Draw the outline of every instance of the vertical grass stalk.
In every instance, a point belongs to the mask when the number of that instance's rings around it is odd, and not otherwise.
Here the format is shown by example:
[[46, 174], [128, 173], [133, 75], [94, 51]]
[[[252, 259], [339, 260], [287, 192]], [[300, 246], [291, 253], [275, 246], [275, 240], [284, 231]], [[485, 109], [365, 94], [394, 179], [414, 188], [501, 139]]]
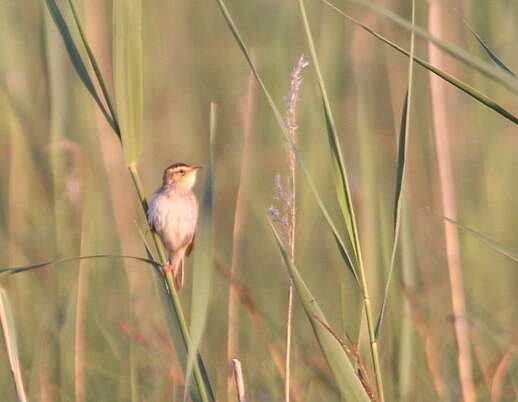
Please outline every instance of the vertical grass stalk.
[[375, 326], [362, 256], [356, 219], [349, 186], [345, 169], [345, 165], [342, 154], [327, 93], [325, 87], [318, 59], [303, 0], [297, 0], [301, 14], [310, 52], [316, 73], [322, 97], [329, 134], [329, 139], [334, 159], [336, 171], [341, 183], [337, 185], [339, 198], [345, 198], [346, 208], [342, 207], [342, 212], [344, 216], [355, 254], [365, 313], [367, 322], [370, 345], [371, 356], [376, 379], [377, 391], [380, 402], [384, 402], [384, 397], [382, 376], [377, 342], [375, 334]]
[[[403, 111], [401, 119], [397, 158], [393, 222], [393, 242], [389, 267], [388, 275], [385, 287], [383, 300], [381, 309], [379, 314], [375, 332], [376, 338], [379, 338], [379, 336], [388, 300], [395, 264], [400, 234], [400, 226], [402, 210], [404, 207], [405, 196], [404, 198], [405, 184], [406, 180], [408, 139], [410, 127], [410, 113], [412, 97], [413, 83], [414, 50], [415, 38], [414, 31], [411, 31], [410, 46], [410, 52], [407, 85], [407, 90], [403, 106]], [[413, 25], [415, 19], [415, 0], [412, 0], [412, 15], [411, 20]]]
[[[455, 337], [458, 348], [458, 354], [457, 359], [462, 396], [465, 402], [472, 402], [476, 400], [476, 394], [472, 372], [472, 363], [467, 320], [467, 313], [464, 292], [464, 284], [460, 256], [460, 248], [457, 227], [443, 221], [446, 245], [448, 275], [450, 280], [451, 296]], [[443, 214], [457, 220], [457, 205], [454, 187], [450, 145], [449, 140], [451, 132], [447, 118], [448, 113], [446, 101], [447, 97], [446, 88], [437, 77], [430, 75], [430, 86], [432, 102], [432, 114], [434, 129], [435, 148], [439, 174], [439, 183], [441, 195]], [[430, 33], [437, 37], [441, 37], [442, 31], [442, 25], [441, 4], [437, 2], [430, 2], [429, 7], [428, 24]], [[430, 62], [434, 65], [441, 67], [443, 63], [442, 56], [437, 47], [430, 43], [428, 47]]]
[[[296, 156], [293, 148], [290, 143], [286, 145], [288, 160], [288, 196], [286, 200], [288, 226], [287, 231], [287, 242], [289, 257], [292, 264], [295, 264], [295, 244], [296, 222]], [[309, 63], [301, 56], [291, 75], [290, 88], [287, 99], [287, 109], [286, 124], [289, 136], [292, 144], [297, 144], [297, 107], [300, 88], [302, 81], [302, 71]], [[288, 291], [288, 303], [286, 325], [286, 342], [285, 365], [285, 402], [290, 402], [291, 363], [291, 351], [292, 329], [293, 307], [293, 296], [294, 290], [292, 281], [290, 277]]]
[[232, 363], [235, 383], [237, 395], [237, 398], [238, 402], [246, 402], [246, 398], [244, 382], [243, 378], [242, 367], [241, 362], [237, 359], [232, 359]]

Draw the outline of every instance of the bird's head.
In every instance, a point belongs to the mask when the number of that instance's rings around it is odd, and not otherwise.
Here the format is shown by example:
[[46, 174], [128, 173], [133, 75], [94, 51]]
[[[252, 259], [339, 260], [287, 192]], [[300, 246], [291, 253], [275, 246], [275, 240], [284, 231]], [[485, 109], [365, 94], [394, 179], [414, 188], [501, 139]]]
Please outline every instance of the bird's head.
[[184, 163], [175, 163], [165, 169], [163, 176], [163, 186], [167, 186], [172, 185], [178, 188], [189, 190], [194, 186], [196, 179], [196, 173], [202, 168], [199, 166], [191, 166]]

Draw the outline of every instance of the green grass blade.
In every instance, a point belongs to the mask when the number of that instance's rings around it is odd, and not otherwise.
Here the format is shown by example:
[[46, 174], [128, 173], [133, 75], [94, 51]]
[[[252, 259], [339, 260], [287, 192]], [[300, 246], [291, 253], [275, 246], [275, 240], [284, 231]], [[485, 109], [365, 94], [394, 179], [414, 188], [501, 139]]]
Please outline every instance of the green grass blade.
[[486, 52], [491, 60], [499, 67], [516, 78], [516, 74], [506, 65], [502, 61], [489, 47], [483, 39], [478, 35], [467, 21], [467, 20], [462, 17], [461, 16], [461, 20], [468, 30], [470, 31], [481, 46]]
[[298, 295], [310, 322], [320, 347], [327, 361], [335, 379], [335, 382], [340, 391], [342, 397], [349, 401], [369, 401], [370, 399], [357, 376], [352, 363], [339, 342], [321, 322], [328, 324], [320, 307], [302, 278], [296, 267], [290, 260], [288, 253], [283, 244], [272, 223], [270, 222], [271, 228], [285, 264], [288, 269]]
[[416, 26], [407, 20], [396, 14], [390, 11], [365, 0], [346, 0], [353, 3], [361, 4], [373, 12], [381, 16], [389, 19], [400, 26], [433, 43], [442, 50], [451, 56], [462, 62], [486, 76], [498, 82], [516, 94], [518, 94], [518, 81], [514, 76], [510, 76], [507, 72], [503, 72], [499, 69], [488, 63], [472, 56], [461, 48], [452, 44], [448, 43], [433, 36], [425, 30]]
[[[393, 220], [393, 237], [394, 237], [388, 274], [384, 292], [384, 295], [382, 304], [375, 328], [375, 336], [378, 340], [386, 308], [394, 269], [400, 231], [401, 212], [402, 210], [404, 186], [406, 167], [406, 159], [408, 144], [408, 139], [410, 124], [410, 113], [412, 96], [413, 80], [413, 66], [415, 43], [415, 34], [411, 30], [411, 38], [408, 74], [408, 87], [405, 98], [400, 126], [399, 143], [398, 148], [396, 172], [395, 198]], [[415, 18], [415, 0], [412, 0], [412, 25], [414, 24]]]
[[117, 119], [114, 107], [110, 95], [99, 67], [97, 61], [89, 44], [86, 36], [84, 32], [83, 26], [80, 20], [73, 2], [72, 0], [68, 0], [69, 5], [71, 9], [73, 17], [80, 35], [80, 37], [86, 50], [89, 60], [95, 74], [97, 80], [101, 89], [103, 96], [113, 121], [113, 128], [116, 135], [120, 138], [121, 136], [120, 130]]
[[[190, 329], [191, 337], [191, 346], [188, 352], [187, 369], [186, 381], [190, 380], [194, 362], [197, 357], [207, 319], [208, 311], [210, 303], [210, 296], [212, 284], [212, 275], [214, 258], [214, 248], [213, 199], [214, 187], [213, 183], [214, 173], [214, 145], [217, 121], [217, 109], [215, 104], [211, 102], [210, 109], [210, 128], [209, 132], [210, 152], [203, 195], [200, 210], [201, 213], [198, 232], [196, 238], [196, 245], [193, 258], [195, 265], [193, 275], [191, 319]], [[209, 382], [206, 387], [210, 394], [211, 400], [215, 400]]]
[[293, 142], [291, 138], [288, 134], [284, 120], [271, 95], [254, 65], [246, 46], [223, 0], [216, 0], [226, 22], [245, 58], [251, 70], [268, 102], [268, 103], [285, 138], [294, 151], [296, 155], [302, 171], [306, 178], [312, 192], [323, 215], [332, 232], [334, 238], [337, 244], [340, 254], [349, 270], [355, 279], [356, 283], [359, 283], [359, 278], [356, 269], [355, 259], [345, 244], [331, 218], [329, 213], [322, 200], [307, 167], [297, 146]]
[[490, 237], [483, 234], [462, 224], [459, 222], [448, 217], [440, 215], [442, 218], [455, 225], [462, 230], [469, 233], [488, 246], [499, 253], [503, 255], [516, 262], [518, 262], [518, 249], [513, 248], [506, 246]]
[[23, 381], [22, 372], [19, 357], [18, 345], [16, 335], [16, 328], [15, 321], [9, 298], [6, 292], [3, 288], [0, 288], [0, 322], [2, 329], [11, 371], [14, 381], [17, 395], [20, 402], [27, 402], [27, 397]]
[[298, 0], [299, 7], [303, 22], [305, 33], [317, 74], [320, 92], [322, 97], [327, 130], [331, 153], [335, 170], [336, 185], [335, 185], [340, 206], [347, 228], [349, 239], [352, 243], [356, 259], [359, 279], [361, 287], [363, 300], [365, 305], [365, 313], [367, 317], [367, 322], [370, 344], [370, 348], [376, 379], [376, 386], [380, 402], [384, 402], [384, 395], [383, 382], [378, 351], [375, 342], [375, 332], [373, 323], [368, 286], [363, 264], [363, 258], [354, 208], [346, 173], [345, 164], [342, 154], [336, 127], [333, 120], [331, 108], [320, 69], [313, 38], [311, 32], [303, 0]]
[[55, 24], [59, 31], [72, 64], [82, 82], [97, 104], [109, 124], [115, 129], [116, 125], [113, 119], [103, 104], [96, 90], [92, 80], [82, 59], [75, 43], [73, 39], [69, 28], [59, 8], [54, 0], [45, 0], [45, 3], [50, 14]]
[[122, 135], [122, 141], [126, 163], [130, 165], [138, 163], [142, 146], [143, 85], [142, 32], [142, 5], [141, 0], [115, 0], [113, 8], [113, 21], [114, 31], [113, 35], [114, 59], [114, 78], [117, 108], [119, 115], [119, 122]]
[[127, 259], [145, 263], [150, 264], [155, 267], [160, 267], [161, 265], [157, 262], [153, 260], [145, 258], [133, 256], [124, 255], [98, 254], [100, 255], [79, 256], [67, 258], [30, 265], [26, 266], [14, 267], [0, 268], [0, 274], [15, 274], [27, 271], [43, 268], [49, 266], [59, 265], [65, 263], [82, 260], [95, 259]]
[[[405, 97], [401, 119], [397, 159], [396, 174], [395, 196], [393, 220], [393, 242], [389, 270], [385, 287], [383, 301], [377, 321], [375, 329], [375, 336], [378, 340], [386, 308], [394, 269], [400, 231], [401, 212], [402, 210], [404, 185], [406, 168], [406, 159], [408, 144], [408, 137], [410, 125], [410, 112], [412, 96], [414, 55], [415, 45], [415, 33], [411, 31], [410, 49], [408, 73], [408, 88]], [[412, 26], [415, 22], [415, 0], [412, 0]]]
[[329, 100], [321, 71], [318, 57], [316, 51], [303, 0], [298, 0], [299, 7], [313, 64], [314, 65], [322, 100], [329, 143], [336, 179], [336, 189], [339, 203], [346, 225], [347, 230], [357, 258], [360, 258], [359, 242], [353, 205], [348, 181], [347, 177], [345, 164], [341, 149], [340, 143]]
[[398, 147], [396, 173], [395, 196], [395, 201], [394, 206], [393, 217], [394, 233], [396, 229], [399, 222], [401, 199], [402, 194], [406, 163], [406, 158], [408, 138], [409, 112], [411, 97], [411, 90], [410, 86], [405, 95], [401, 120]]
[[[518, 117], [514, 115], [503, 107], [488, 97], [472, 87], [441, 70], [433, 66], [415, 55], [414, 60], [415, 62], [443, 79], [491, 109], [495, 111], [512, 122], [518, 125]], [[385, 43], [394, 49], [408, 57], [410, 56], [409, 52], [405, 50], [398, 45], [390, 41], [358, 20], [352, 17], [325, 0], [322, 1], [345, 18], [357, 25], [373, 36]]]
[[396, 174], [395, 199], [393, 221], [393, 233], [394, 239], [392, 247], [390, 262], [384, 293], [383, 300], [379, 315], [376, 323], [375, 332], [376, 339], [377, 337], [378, 339], [387, 303], [390, 286], [392, 279], [397, 251], [399, 234], [400, 214], [401, 216], [403, 184], [405, 170], [406, 154], [407, 132], [407, 113], [409, 105], [409, 93], [407, 90], [401, 121], [397, 161]]

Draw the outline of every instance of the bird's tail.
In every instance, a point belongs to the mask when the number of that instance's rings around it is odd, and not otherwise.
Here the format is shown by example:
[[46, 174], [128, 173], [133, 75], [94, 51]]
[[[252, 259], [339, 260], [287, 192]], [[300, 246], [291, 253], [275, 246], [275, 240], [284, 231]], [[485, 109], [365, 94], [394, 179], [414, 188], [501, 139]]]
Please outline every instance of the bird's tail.
[[185, 250], [181, 249], [176, 251], [170, 260], [171, 268], [176, 289], [179, 291], [183, 288], [184, 282], [184, 264]]
[[173, 273], [176, 290], [179, 291], [183, 288], [184, 282], [184, 264], [185, 258], [182, 258], [177, 268]]

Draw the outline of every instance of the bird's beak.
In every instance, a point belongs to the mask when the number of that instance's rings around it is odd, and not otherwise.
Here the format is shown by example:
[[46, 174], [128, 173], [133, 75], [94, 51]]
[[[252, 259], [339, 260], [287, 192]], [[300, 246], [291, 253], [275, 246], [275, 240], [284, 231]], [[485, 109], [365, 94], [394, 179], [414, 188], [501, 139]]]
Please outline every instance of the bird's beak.
[[193, 165], [192, 170], [197, 172], [198, 171], [202, 169], [202, 166], [194, 166]]

